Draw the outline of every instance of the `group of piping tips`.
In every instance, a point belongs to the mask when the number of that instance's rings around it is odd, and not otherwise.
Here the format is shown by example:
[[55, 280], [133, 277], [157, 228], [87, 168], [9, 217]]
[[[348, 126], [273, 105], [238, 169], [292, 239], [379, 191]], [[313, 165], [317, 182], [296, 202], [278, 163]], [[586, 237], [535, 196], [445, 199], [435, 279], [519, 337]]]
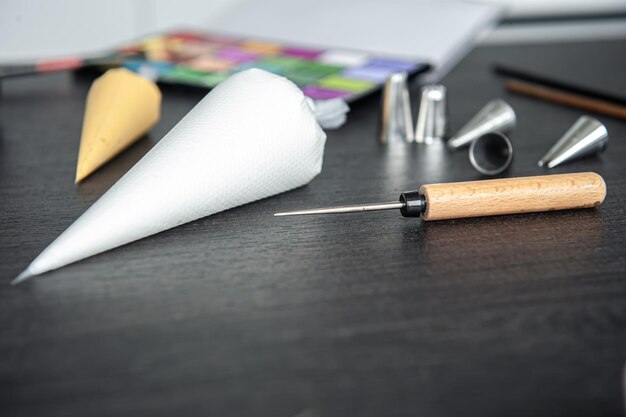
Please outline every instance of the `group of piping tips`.
[[148, 132], [158, 121], [160, 117], [161, 101], [161, 93], [157, 85], [150, 79], [123, 68], [109, 70], [95, 80], [88, 91], [85, 110], [76, 171], [75, 183], [79, 183], [116, 156]]
[[[538, 162], [539, 167], [554, 168], [562, 164], [603, 152], [607, 148], [609, 139], [608, 132], [605, 126], [595, 118], [585, 115], [579, 118], [560, 138]], [[455, 149], [469, 145], [474, 146], [479, 138], [483, 138], [487, 134], [491, 133], [508, 132], [514, 129], [516, 125], [516, 118], [515, 113], [511, 106], [503, 100], [497, 99], [489, 102], [465, 125], [448, 141], [448, 148]]]
[[446, 89], [441, 85], [430, 85], [422, 88], [419, 111], [414, 130], [408, 86], [408, 77], [406, 73], [393, 73], [386, 82], [383, 91], [379, 129], [379, 139], [381, 143], [386, 144], [415, 142], [419, 143], [432, 144], [444, 139], [447, 126], [447, 112]]
[[[562, 136], [555, 144], [537, 163], [541, 167], [554, 168], [564, 163], [602, 152], [607, 148], [609, 139], [608, 132], [605, 126], [595, 118], [585, 115], [579, 118]], [[516, 125], [516, 117], [513, 108], [501, 98], [489, 102], [465, 125], [453, 136], [448, 141], [448, 148], [455, 149], [475, 143], [477, 139], [488, 133], [501, 132], [508, 132], [514, 129]]]
[[[396, 73], [387, 80], [383, 94], [379, 131], [379, 140], [384, 144], [414, 142], [427, 145], [443, 144], [446, 138], [448, 123], [447, 91], [443, 85], [436, 84], [423, 86], [420, 91], [419, 108], [414, 131], [411, 119], [412, 115], [406, 74]], [[494, 100], [487, 105], [462, 128], [448, 143], [449, 149], [456, 149], [471, 144], [469, 155], [470, 162], [475, 169], [485, 175], [495, 175], [504, 171], [511, 163], [513, 150], [510, 140], [500, 132], [512, 130], [516, 121], [514, 110], [502, 100]]]
[[456, 150], [469, 146], [469, 159], [472, 166], [483, 175], [498, 175], [508, 169], [513, 159], [513, 145], [507, 135], [516, 127], [517, 117], [513, 108], [505, 101], [501, 99], [495, 99], [488, 102], [455, 134], [448, 140], [447, 145], [450, 150]]
[[[383, 92], [379, 130], [379, 141], [384, 144], [414, 142], [426, 144], [440, 143], [445, 139], [448, 126], [446, 90], [443, 85], [426, 85], [421, 88], [418, 113], [415, 128], [413, 128], [411, 106], [406, 73], [395, 73], [386, 81]], [[506, 134], [516, 128], [517, 120], [515, 111], [504, 99], [494, 99], [485, 104], [465, 125], [449, 138], [447, 145], [449, 149], [454, 150], [470, 146], [470, 161], [477, 170], [488, 175], [494, 175], [503, 171], [510, 164], [513, 152], [511, 143]], [[606, 127], [596, 119], [589, 116], [581, 116], [541, 159], [537, 165], [552, 168], [567, 162], [604, 151], [607, 147], [609, 138]], [[496, 151], [499, 161], [494, 161], [494, 155], [483, 155], [489, 158], [489, 163], [497, 163], [498, 167], [487, 167], [479, 161], [481, 153]]]
[[[406, 73], [394, 73], [387, 79], [383, 91], [379, 129], [379, 141], [384, 144], [412, 142], [427, 144], [439, 143], [445, 140], [448, 128], [447, 90], [443, 85], [435, 84], [423, 86], [420, 91], [419, 108], [414, 130], [413, 124], [410, 98]], [[447, 142], [451, 150], [470, 145], [473, 140], [486, 133], [496, 131], [507, 131], [513, 128], [516, 120], [514, 111], [504, 100], [495, 100], [490, 102], [455, 135]]]

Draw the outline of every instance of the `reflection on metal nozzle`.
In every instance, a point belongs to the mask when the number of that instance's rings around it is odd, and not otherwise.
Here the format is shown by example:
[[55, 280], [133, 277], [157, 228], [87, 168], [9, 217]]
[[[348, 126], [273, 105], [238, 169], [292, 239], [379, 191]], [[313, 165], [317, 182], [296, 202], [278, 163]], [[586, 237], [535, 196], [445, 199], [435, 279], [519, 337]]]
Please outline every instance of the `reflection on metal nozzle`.
[[514, 128], [516, 124], [516, 116], [514, 111], [510, 105], [500, 98], [489, 102], [466, 124], [448, 141], [448, 148], [455, 150], [461, 147], [470, 145], [475, 139], [487, 133], [497, 131], [506, 133]]
[[507, 136], [499, 132], [491, 132], [481, 136], [473, 141], [469, 150], [469, 156], [471, 164], [476, 170], [485, 175], [496, 175], [502, 173], [508, 168], [512, 160], [513, 154], [513, 148], [511, 142]]
[[432, 144], [440, 141], [445, 138], [447, 127], [447, 107], [446, 90], [443, 85], [428, 85], [421, 88], [421, 93], [419, 111], [416, 123], [415, 140], [418, 143]]
[[410, 101], [406, 73], [393, 73], [385, 83], [382, 101], [379, 131], [379, 139], [382, 144], [405, 143], [413, 141], [413, 128]]
[[609, 139], [608, 133], [606, 127], [600, 122], [594, 118], [587, 116], [581, 116], [574, 124], [541, 159], [538, 163], [539, 166], [545, 166], [548, 168], [553, 168], [565, 162], [582, 157], [602, 152], [607, 148]]

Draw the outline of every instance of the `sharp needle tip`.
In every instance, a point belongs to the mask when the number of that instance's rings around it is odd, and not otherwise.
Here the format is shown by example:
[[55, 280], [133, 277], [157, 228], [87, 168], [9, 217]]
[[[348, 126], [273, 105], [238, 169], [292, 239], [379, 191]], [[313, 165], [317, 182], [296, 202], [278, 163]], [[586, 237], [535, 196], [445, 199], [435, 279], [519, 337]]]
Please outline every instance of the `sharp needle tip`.
[[35, 275], [27, 268], [14, 279], [11, 281], [11, 285], [16, 285], [27, 280]]

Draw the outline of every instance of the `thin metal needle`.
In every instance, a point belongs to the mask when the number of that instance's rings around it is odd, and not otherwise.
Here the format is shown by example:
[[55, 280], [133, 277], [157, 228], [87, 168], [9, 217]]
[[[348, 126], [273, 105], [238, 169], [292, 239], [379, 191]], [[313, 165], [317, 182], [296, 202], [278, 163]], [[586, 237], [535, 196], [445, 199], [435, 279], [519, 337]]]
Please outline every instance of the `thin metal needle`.
[[339, 206], [335, 207], [319, 208], [286, 212], [275, 213], [274, 216], [283, 216], [306, 215], [340, 213], [344, 213], [361, 212], [382, 210], [399, 209], [404, 208], [405, 203], [395, 201], [397, 202], [390, 202], [361, 205]]

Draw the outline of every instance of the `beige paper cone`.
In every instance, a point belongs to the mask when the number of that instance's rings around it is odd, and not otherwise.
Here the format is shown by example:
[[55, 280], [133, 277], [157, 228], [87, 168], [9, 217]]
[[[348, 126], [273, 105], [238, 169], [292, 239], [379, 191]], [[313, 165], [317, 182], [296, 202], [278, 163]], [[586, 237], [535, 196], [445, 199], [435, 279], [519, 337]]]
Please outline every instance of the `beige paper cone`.
[[161, 94], [155, 83], [125, 69], [111, 69], [94, 81], [88, 93], [76, 173], [76, 183], [81, 181], [134, 142], [156, 124], [160, 116]]

